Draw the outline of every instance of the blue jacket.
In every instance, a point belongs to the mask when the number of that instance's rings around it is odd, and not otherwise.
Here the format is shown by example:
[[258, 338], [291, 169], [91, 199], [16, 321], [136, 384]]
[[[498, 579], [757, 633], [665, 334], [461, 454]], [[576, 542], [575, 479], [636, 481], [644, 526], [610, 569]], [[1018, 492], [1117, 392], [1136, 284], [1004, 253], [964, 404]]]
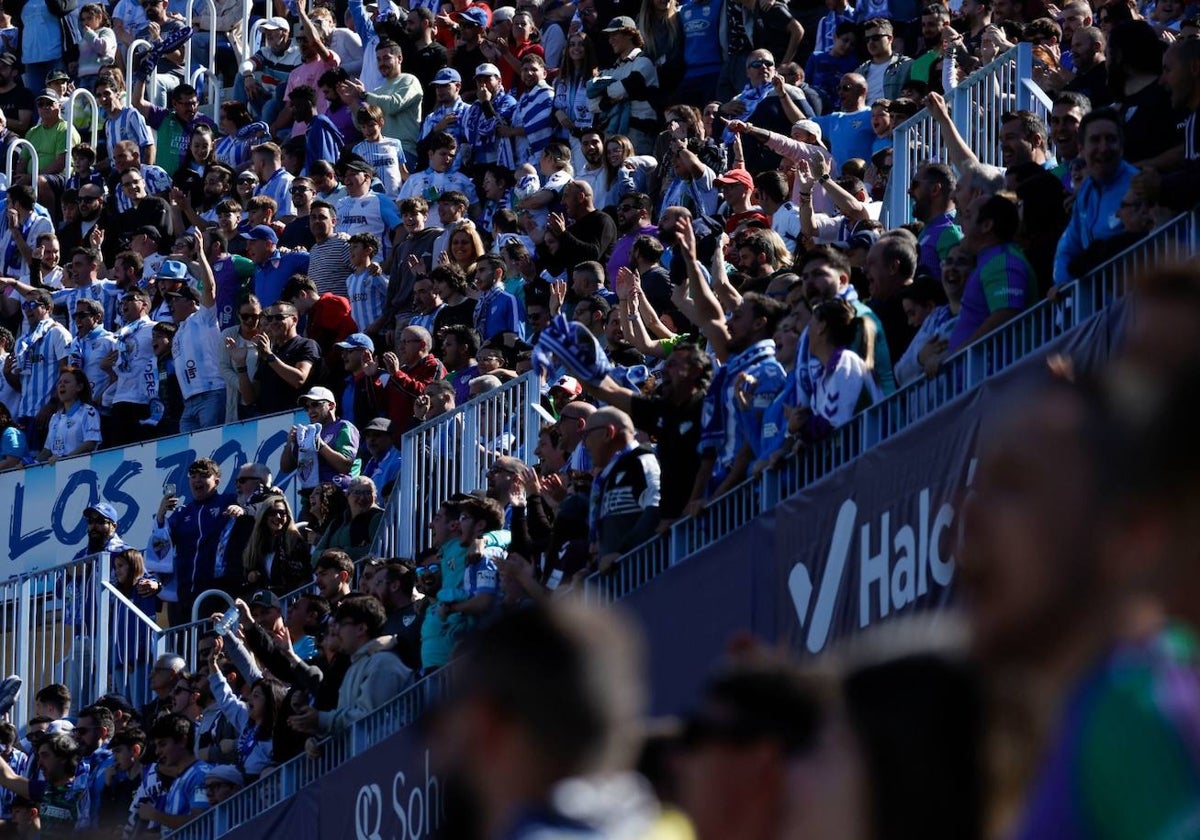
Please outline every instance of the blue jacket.
[[1088, 176], [1079, 188], [1067, 227], [1059, 242], [1055, 255], [1053, 280], [1056, 286], [1073, 280], [1068, 271], [1069, 262], [1096, 242], [1122, 232], [1123, 227], [1117, 215], [1121, 202], [1138, 170], [1128, 162], [1122, 161], [1112, 177], [1103, 184]]

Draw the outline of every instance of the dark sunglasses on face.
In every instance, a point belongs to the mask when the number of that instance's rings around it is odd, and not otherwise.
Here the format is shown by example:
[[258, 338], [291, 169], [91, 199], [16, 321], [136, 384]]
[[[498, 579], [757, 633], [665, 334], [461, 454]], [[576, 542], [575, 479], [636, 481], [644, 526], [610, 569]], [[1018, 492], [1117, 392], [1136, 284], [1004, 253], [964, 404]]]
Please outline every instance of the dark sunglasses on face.
[[416, 566], [414, 569], [414, 573], [419, 576], [427, 574], [437, 574], [440, 570], [440, 563], [431, 563], [431, 564]]
[[773, 61], [762, 59], [757, 59], [750, 62], [748, 66], [755, 69], [770, 68], [775, 66]]
[[244, 322], [250, 323], [258, 321], [262, 317], [260, 313], [254, 313], [239, 313], [240, 320]]
[[269, 314], [264, 316], [263, 316], [266, 321], [271, 322], [282, 322], [289, 316], [277, 314]]

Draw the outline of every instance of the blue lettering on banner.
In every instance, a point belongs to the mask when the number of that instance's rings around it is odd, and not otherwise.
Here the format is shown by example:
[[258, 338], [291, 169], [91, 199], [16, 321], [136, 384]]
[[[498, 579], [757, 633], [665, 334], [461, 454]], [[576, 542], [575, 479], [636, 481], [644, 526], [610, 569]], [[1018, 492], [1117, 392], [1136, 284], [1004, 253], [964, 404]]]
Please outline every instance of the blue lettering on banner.
[[[298, 412], [285, 414], [98, 453], [0, 475], [0, 498], [11, 499], [11, 513], [0, 524], [0, 538], [6, 542], [9, 564], [0, 578], [66, 563], [87, 542], [83, 510], [102, 500], [112, 504], [119, 514], [118, 533], [128, 543], [139, 547], [148, 543], [152, 517], [165, 483], [174, 483], [185, 501], [191, 497], [186, 468], [199, 456], [208, 454], [221, 465], [232, 489], [237, 470], [248, 461], [248, 452], [255, 452], [254, 460], [278, 470], [279, 455], [292, 425], [302, 419]], [[279, 484], [286, 492], [290, 483], [286, 476]]]
[[17, 482], [13, 494], [13, 508], [10, 521], [9, 548], [9, 560], [15, 560], [34, 548], [43, 544], [52, 532], [49, 528], [38, 529], [28, 534], [23, 534], [23, 526], [22, 517], [24, 506], [25, 489], [23, 483]]

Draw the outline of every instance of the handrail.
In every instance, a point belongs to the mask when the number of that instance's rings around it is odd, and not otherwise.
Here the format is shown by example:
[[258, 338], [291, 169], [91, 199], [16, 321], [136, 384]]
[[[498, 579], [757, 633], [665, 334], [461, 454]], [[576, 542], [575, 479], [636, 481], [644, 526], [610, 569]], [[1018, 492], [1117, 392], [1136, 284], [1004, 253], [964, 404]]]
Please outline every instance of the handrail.
[[515, 440], [513, 456], [531, 464], [541, 422], [534, 406], [540, 398], [540, 380], [530, 371], [496, 389], [476, 397], [448, 412], [405, 433], [401, 440], [401, 470], [395, 486], [400, 495], [394, 507], [390, 503], [377, 538], [390, 541], [391, 553], [412, 557], [418, 548], [419, 539], [440, 503], [454, 493], [474, 490], [485, 482], [486, 469], [496, 457], [496, 452], [483, 451], [483, 442], [475, 433], [481, 426], [505, 436], [511, 433]]
[[604, 604], [618, 600], [693, 554], [736, 530], [757, 516], [886, 439], [906, 429], [990, 377], [1020, 361], [1121, 297], [1130, 277], [1138, 271], [1194, 253], [1200, 240], [1200, 210], [1179, 215], [1078, 280], [1061, 286], [1058, 301], [1043, 300], [984, 337], [947, 358], [937, 378], [915, 381], [861, 412], [822, 443], [788, 460], [781, 468], [747, 480], [709, 502], [703, 514], [676, 521], [667, 534], [656, 536], [622, 557], [611, 574], [592, 574], [585, 583], [585, 599]]
[[243, 62], [248, 60], [252, 54], [250, 50], [251, 41], [250, 28], [250, 20], [253, 10], [253, 0], [243, 0], [242, 5], [241, 30], [240, 33], [241, 41], [240, 45], [241, 49], [241, 53], [239, 57], [239, 61]]
[[[126, 53], [126, 84], [129, 90], [129, 95], [132, 96], [134, 81], [134, 64], [136, 51], [139, 46], [144, 46], [148, 49], [154, 49], [154, 44], [147, 40], [143, 39], [135, 39], [130, 43]], [[152, 89], [157, 78], [157, 69], [155, 68], [145, 83]], [[147, 99], [151, 98], [147, 95]], [[132, 102], [128, 103], [132, 106]]]
[[115, 586], [111, 581], [103, 580], [102, 585], [110, 594], [121, 602], [125, 608], [131, 612], [150, 628], [154, 632], [161, 633], [163, 629], [159, 626], [154, 618], [148, 616]]
[[212, 111], [211, 117], [216, 124], [220, 122], [220, 109], [222, 93], [221, 75], [211, 68], [199, 67], [192, 73], [191, 82], [193, 87], [200, 91], [199, 80], [204, 78], [209, 81], [203, 88], [208, 97], [208, 101]]
[[197, 595], [194, 601], [192, 611], [192, 623], [198, 623], [202, 620], [199, 615], [199, 609], [206, 598], [217, 596], [223, 598], [230, 608], [234, 606], [234, 600], [228, 593], [223, 590], [215, 588], [211, 588], [204, 591]]
[[70, 179], [72, 172], [72, 151], [74, 144], [74, 121], [76, 100], [82, 96], [89, 106], [90, 114], [91, 145], [93, 150], [97, 150], [99, 121], [99, 108], [96, 98], [88, 89], [78, 88], [73, 91], [68, 99], [65, 117], [68, 124], [64, 177]]
[[163, 831], [163, 838], [169, 836], [175, 840], [210, 840], [262, 813], [335, 768], [381, 742], [415, 720], [445, 693], [451, 682], [453, 669], [443, 668], [423, 678], [348, 727], [323, 741], [321, 757], [314, 759], [302, 753], [281, 765], [221, 803], [204, 811], [174, 832]]
[[36, 188], [39, 176], [39, 162], [36, 148], [27, 140], [20, 137], [11, 142], [7, 150], [6, 167], [5, 171], [10, 187], [13, 182], [12, 174], [14, 158], [18, 150], [24, 147], [29, 150], [32, 184], [36, 193]]

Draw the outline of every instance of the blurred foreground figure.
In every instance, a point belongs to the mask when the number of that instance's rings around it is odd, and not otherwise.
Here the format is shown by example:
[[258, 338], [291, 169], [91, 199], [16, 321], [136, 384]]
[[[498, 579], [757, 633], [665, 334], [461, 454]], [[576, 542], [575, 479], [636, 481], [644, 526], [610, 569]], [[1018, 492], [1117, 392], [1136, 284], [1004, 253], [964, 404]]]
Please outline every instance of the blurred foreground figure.
[[706, 687], [698, 707], [684, 725], [678, 783], [679, 803], [692, 820], [697, 840], [774, 840], [781, 837], [809, 840], [865, 838], [866, 813], [862, 770], [858, 749], [836, 702], [836, 689], [821, 677], [802, 675], [786, 662], [767, 660], [738, 664], [717, 675]]
[[989, 796], [990, 834], [1020, 839], [1195, 837], [1200, 831], [1200, 780], [1191, 732], [1200, 722], [1192, 713], [1195, 681], [1190, 638], [1156, 617], [1156, 602], [1146, 580], [1145, 520], [1134, 515], [1145, 503], [1145, 465], [1140, 466], [1138, 429], [1111, 384], [1078, 384], [1057, 380], [1043, 382], [1014, 402], [980, 436], [984, 442], [972, 491], [965, 504], [958, 559], [978, 658], [991, 702], [989, 725], [990, 773], [985, 789]]
[[456, 665], [452, 698], [435, 724], [437, 745], [433, 754], [446, 761], [448, 822], [443, 837], [507, 840], [566, 838], [585, 840], [602, 836], [593, 823], [568, 816], [555, 800], [556, 787], [565, 780], [590, 774], [611, 774], [630, 767], [638, 749], [638, 724], [644, 701], [640, 648], [626, 620], [617, 611], [589, 609], [576, 604], [557, 603], [549, 607], [535, 607], [509, 613], [466, 642]]

